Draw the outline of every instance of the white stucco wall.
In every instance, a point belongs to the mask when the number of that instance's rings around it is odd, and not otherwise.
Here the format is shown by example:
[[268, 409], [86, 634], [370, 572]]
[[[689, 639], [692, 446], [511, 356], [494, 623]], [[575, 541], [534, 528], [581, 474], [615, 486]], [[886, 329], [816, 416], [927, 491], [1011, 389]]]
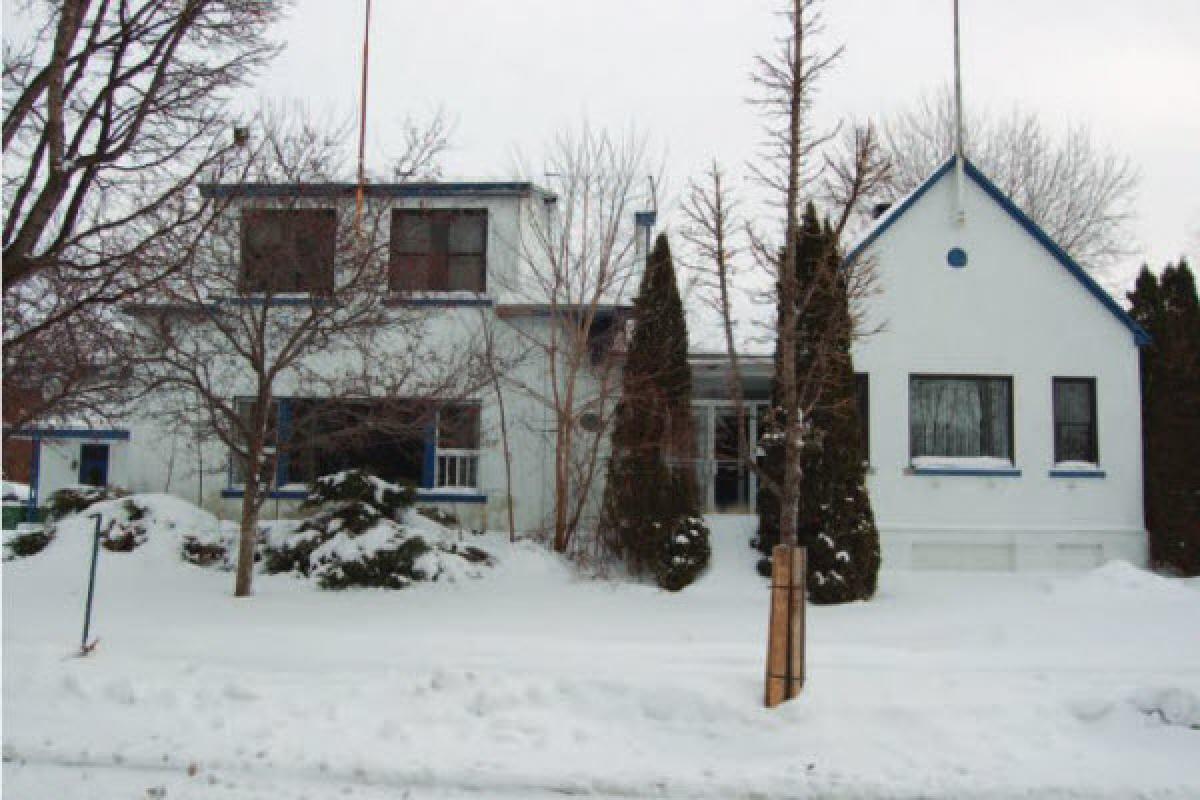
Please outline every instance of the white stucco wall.
[[[1081, 566], [1116, 557], [1144, 563], [1138, 351], [1130, 331], [972, 180], [966, 178], [964, 226], [953, 221], [955, 176], [951, 170], [867, 249], [877, 271], [879, 292], [867, 300], [868, 330], [881, 325], [884, 330], [855, 344], [855, 370], [870, 374], [870, 489], [888, 567], [978, 567], [1029, 569]], [[1014, 403], [1014, 462], [1020, 477], [920, 476], [909, 471], [909, 375], [923, 373], [952, 373], [1012, 376]], [[1053, 460], [1052, 377], [1096, 378], [1099, 456], [1104, 478], [1070, 479], [1049, 476]], [[946, 252], [955, 246], [967, 251], [969, 262], [964, 269], [949, 268]]]

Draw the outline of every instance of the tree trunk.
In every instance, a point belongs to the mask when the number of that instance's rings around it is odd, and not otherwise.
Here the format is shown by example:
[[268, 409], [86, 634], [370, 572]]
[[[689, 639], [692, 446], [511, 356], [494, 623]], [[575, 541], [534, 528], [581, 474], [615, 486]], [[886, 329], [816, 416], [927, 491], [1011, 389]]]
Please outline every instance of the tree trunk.
[[252, 594], [253, 575], [261, 492], [259, 478], [262, 466], [262, 447], [260, 442], [251, 444], [247, 457], [244, 495], [242, 501], [235, 583], [235, 597], [246, 597]]
[[566, 552], [569, 537], [568, 528], [569, 468], [569, 457], [570, 439], [567, 427], [571, 423], [560, 416], [557, 426], [555, 464], [555, 518], [554, 551], [561, 553]]

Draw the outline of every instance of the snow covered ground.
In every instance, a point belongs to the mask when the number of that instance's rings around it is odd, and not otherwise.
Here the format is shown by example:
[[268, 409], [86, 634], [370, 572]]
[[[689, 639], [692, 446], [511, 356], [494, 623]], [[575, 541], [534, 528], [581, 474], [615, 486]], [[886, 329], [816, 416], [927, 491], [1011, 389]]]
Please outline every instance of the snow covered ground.
[[1200, 797], [1200, 662], [1200, 583], [1162, 579], [1118, 562], [1079, 576], [885, 572], [877, 600], [848, 607], [809, 609], [810, 680], [802, 698], [772, 712], [761, 707], [767, 593], [746, 544], [752, 518], [715, 517], [714, 566], [697, 586], [676, 595], [641, 586], [580, 579], [534, 544], [511, 546], [499, 536], [468, 537], [496, 554], [500, 564], [485, 578], [397, 591], [324, 592], [291, 576], [259, 576], [254, 599], [230, 598], [231, 574], [184, 565], [176, 556], [178, 531], [155, 530], [147, 544], [132, 554], [101, 552], [94, 631], [101, 641], [93, 656], [76, 659], [89, 549], [86, 535], [62, 535], [41, 554], [3, 564], [3, 786], [5, 798], [341, 798], [740, 797], [854, 798], [951, 797]]

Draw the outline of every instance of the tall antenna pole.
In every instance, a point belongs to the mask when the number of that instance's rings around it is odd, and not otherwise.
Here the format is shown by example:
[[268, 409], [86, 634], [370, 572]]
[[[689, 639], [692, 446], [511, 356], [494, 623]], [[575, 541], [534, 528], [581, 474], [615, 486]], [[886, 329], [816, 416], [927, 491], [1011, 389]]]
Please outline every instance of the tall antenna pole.
[[356, 231], [360, 228], [361, 215], [364, 201], [365, 183], [365, 142], [367, 107], [368, 72], [369, 54], [369, 39], [371, 8], [371, 0], [366, 0], [362, 63], [362, 70], [360, 104], [360, 116], [355, 220]]
[[959, 0], [953, 0], [954, 54], [955, 130], [956, 204], [956, 222], [961, 225], [965, 223], [964, 188], [964, 153], [963, 114], [960, 45]]

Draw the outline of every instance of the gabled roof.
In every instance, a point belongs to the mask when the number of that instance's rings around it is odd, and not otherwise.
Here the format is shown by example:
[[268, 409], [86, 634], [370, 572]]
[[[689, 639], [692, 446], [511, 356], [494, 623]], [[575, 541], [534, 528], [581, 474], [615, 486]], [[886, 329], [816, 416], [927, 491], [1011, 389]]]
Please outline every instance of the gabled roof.
[[[1150, 337], [1093, 278], [1034, 222], [1025, 214], [968, 159], [963, 158], [964, 174], [972, 180], [1023, 229], [1049, 252], [1074, 278], [1133, 334], [1135, 344], [1142, 347], [1150, 342]], [[955, 157], [950, 157], [920, 185], [874, 223], [845, 257], [845, 263], [853, 262], [875, 242], [931, 188], [955, 166]]]

